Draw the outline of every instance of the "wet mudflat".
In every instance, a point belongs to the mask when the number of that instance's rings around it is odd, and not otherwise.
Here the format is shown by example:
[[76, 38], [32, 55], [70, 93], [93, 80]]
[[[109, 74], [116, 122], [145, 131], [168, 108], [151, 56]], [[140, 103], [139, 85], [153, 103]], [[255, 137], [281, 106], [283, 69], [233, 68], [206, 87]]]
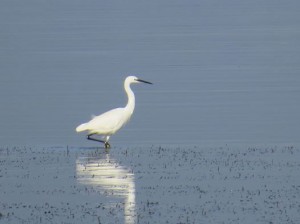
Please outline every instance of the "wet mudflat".
[[180, 146], [161, 146], [127, 147], [113, 148], [108, 152], [101, 148], [59, 147], [13, 147], [0, 149], [0, 223], [300, 223], [300, 180], [299, 175], [300, 163], [299, 159], [300, 153], [299, 148], [291, 145], [281, 146], [273, 146], [239, 147], [226, 145], [222, 147]]

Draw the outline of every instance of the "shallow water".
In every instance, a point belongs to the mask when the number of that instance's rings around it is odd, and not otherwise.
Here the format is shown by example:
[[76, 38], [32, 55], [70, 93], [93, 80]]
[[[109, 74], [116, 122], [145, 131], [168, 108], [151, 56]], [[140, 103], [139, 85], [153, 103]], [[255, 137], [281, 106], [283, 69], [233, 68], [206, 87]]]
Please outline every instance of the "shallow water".
[[239, 148], [227, 147], [214, 148], [206, 147], [138, 147], [116, 148], [107, 153], [104, 149], [90, 148], [16, 148], [0, 149], [0, 223], [124, 223], [128, 224], [137, 223], [278, 223], [300, 223], [300, 203], [299, 154], [299, 149], [292, 146], [284, 147]]
[[133, 119], [126, 128], [111, 139], [115, 145], [142, 144], [204, 144], [248, 143], [252, 144], [263, 143], [299, 143], [300, 123], [299, 115], [300, 103], [300, 83], [299, 68], [300, 50], [298, 1], [285, 2], [281, 1], [257, 1], [222, 3], [215, 1], [190, 1], [186, 3], [179, 1], [132, 1], [125, 3], [121, 1], [40, 1], [30, 0], [25, 2], [17, 1], [0, 1], [0, 91], [1, 119], [0, 142], [4, 145], [44, 144], [89, 145], [83, 136], [78, 136], [74, 130], [77, 125], [88, 120], [92, 114], [99, 114], [109, 109], [123, 105], [127, 102], [122, 87], [123, 79], [129, 74], [136, 74], [142, 78], [154, 82], [153, 86], [134, 86], [137, 97], [137, 106]]
[[[299, 168], [300, 114], [300, 52], [299, 1], [235, 1], [227, 2], [194, 0], [187, 2], [175, 0], [157, 1], [77, 1], [2, 0], [0, 4], [0, 114], [1, 121], [0, 138], [0, 223], [215, 223], [299, 223]], [[126, 97], [123, 91], [123, 80], [129, 73], [152, 82], [154, 86], [138, 85], [133, 87], [137, 100], [135, 113], [130, 123], [111, 139], [112, 148], [108, 154], [94, 142], [86, 141], [84, 134], [75, 133], [75, 126], [109, 109], [125, 105]]]

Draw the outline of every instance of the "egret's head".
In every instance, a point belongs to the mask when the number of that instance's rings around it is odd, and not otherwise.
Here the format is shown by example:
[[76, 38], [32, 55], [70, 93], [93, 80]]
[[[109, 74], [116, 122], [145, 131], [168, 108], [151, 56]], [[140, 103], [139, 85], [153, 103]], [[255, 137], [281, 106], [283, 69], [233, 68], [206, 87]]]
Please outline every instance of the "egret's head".
[[153, 83], [143, 80], [140, 79], [135, 76], [128, 76], [125, 81], [126, 82], [130, 83], [128, 84], [135, 83], [144, 83], [151, 84]]

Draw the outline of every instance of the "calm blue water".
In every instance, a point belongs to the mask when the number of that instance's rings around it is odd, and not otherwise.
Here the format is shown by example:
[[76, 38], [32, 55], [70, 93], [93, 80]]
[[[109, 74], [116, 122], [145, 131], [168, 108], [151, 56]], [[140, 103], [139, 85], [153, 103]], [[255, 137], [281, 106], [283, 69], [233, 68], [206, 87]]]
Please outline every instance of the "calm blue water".
[[123, 79], [131, 73], [156, 84], [152, 86], [144, 85], [134, 86], [137, 102], [135, 113], [130, 123], [111, 140], [113, 145], [148, 144], [224, 144], [228, 143], [267, 144], [297, 144], [300, 140], [300, 26], [299, 1], [233, 1], [229, 2], [211, 1], [194, 1], [184, 2], [175, 0], [157, 1], [73, 1], [30, 1], [4, 0], [0, 3], [0, 117], [1, 121], [0, 138], [1, 145], [47, 144], [89, 145], [96, 144], [86, 141], [84, 135], [78, 135], [74, 130], [77, 125], [88, 120], [92, 114], [99, 114], [107, 110], [124, 105], [127, 101], [123, 91]]

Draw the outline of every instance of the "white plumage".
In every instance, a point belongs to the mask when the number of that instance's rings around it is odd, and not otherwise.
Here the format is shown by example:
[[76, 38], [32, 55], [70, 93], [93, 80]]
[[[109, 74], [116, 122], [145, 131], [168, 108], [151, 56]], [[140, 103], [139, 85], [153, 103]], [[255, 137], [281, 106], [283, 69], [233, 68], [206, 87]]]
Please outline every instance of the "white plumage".
[[[111, 135], [113, 135], [129, 121], [133, 113], [135, 106], [135, 97], [133, 92], [129, 86], [133, 83], [139, 83], [144, 82], [142, 83], [153, 84], [149, 82], [139, 79], [134, 76], [128, 76], [124, 82], [124, 87], [128, 97], [128, 101], [127, 105], [123, 108], [119, 108], [113, 109], [102, 114], [98, 116], [94, 116], [89, 122], [79, 125], [76, 129], [77, 132], [87, 131], [88, 133], [87, 139], [102, 142], [104, 143], [106, 148], [110, 147], [108, 141]], [[95, 138], [90, 137], [95, 134], [102, 135], [104, 140], [95, 139]]]
[[89, 134], [109, 135], [113, 134], [129, 121], [130, 117], [131, 116], [125, 116], [129, 114], [125, 112], [125, 108], [118, 108], [111, 110], [93, 118], [92, 120], [86, 123], [80, 125], [76, 128], [76, 132], [89, 131]]

